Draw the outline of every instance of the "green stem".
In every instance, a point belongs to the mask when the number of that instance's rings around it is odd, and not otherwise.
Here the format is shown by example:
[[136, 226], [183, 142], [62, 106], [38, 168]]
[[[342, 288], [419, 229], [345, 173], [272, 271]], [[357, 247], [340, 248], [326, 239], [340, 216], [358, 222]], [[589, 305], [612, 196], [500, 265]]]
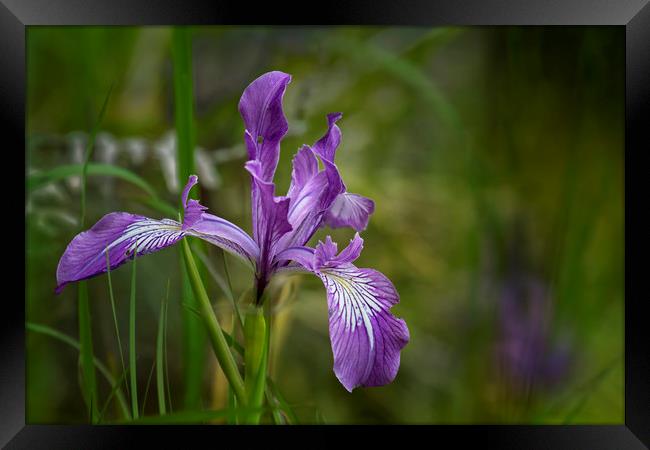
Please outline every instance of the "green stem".
[[[269, 334], [262, 307], [255, 307], [246, 314], [244, 325], [245, 349], [245, 387], [249, 406], [253, 408], [259, 408], [263, 405], [265, 384], [268, 361]], [[248, 415], [245, 420], [247, 424], [258, 424], [261, 416], [261, 411], [256, 410]]]
[[233, 356], [213, 310], [188, 243], [185, 238], [182, 242], [182, 247], [185, 264], [191, 285], [199, 305], [202, 316], [216, 357], [237, 398], [239, 405], [244, 406], [247, 402], [244, 384]]

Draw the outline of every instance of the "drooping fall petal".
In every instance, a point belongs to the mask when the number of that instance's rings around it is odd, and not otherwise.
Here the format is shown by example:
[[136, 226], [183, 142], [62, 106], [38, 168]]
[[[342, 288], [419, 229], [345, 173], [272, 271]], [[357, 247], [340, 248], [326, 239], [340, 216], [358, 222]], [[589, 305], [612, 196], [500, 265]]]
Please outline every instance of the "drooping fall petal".
[[399, 302], [399, 297], [392, 283], [381, 273], [372, 269], [359, 268], [351, 264], [335, 268], [329, 268], [318, 271], [327, 291], [329, 319], [329, 331], [334, 360], [334, 371], [338, 379], [349, 392], [356, 387], [382, 386], [393, 381], [399, 368], [401, 349], [409, 342], [409, 331], [404, 321], [392, 315], [390, 308]]
[[330, 339], [334, 358], [334, 373], [348, 392], [359, 386], [380, 386], [392, 382], [398, 372], [400, 361], [400, 351], [410, 340], [409, 331], [404, 321], [395, 317], [390, 311], [391, 307], [399, 302], [399, 296], [395, 288], [388, 278], [376, 270], [356, 267], [352, 263], [360, 254], [364, 241], [356, 234], [346, 249], [337, 254], [337, 245], [328, 237], [325, 242], [320, 242], [315, 250], [307, 247], [295, 247], [287, 249], [277, 256], [281, 259], [290, 259], [321, 278], [327, 291]]
[[173, 245], [186, 235], [196, 236], [222, 248], [238, 256], [250, 264], [254, 264], [259, 254], [259, 250], [253, 239], [237, 226], [223, 219], [203, 212], [206, 208], [201, 205], [195, 200], [188, 200], [189, 191], [197, 182], [197, 176], [191, 176], [183, 192], [185, 211], [183, 224], [171, 219], [154, 219], [124, 212], [116, 212], [107, 214], [88, 230], [81, 232], [70, 242], [60, 260], [57, 269], [57, 293], [61, 292], [66, 284], [95, 276], [107, 271], [107, 259], [111, 270], [120, 266], [137, 254], [138, 258]]
[[171, 219], [154, 220], [146, 217], [122, 212], [114, 212], [106, 215], [101, 219], [90, 229], [79, 234], [70, 242], [59, 262], [57, 270], [57, 294], [68, 283], [89, 278], [107, 271], [107, 252], [111, 270], [118, 267], [133, 257], [135, 253], [139, 256], [148, 254], [170, 246], [179, 241], [185, 234], [181, 229], [181, 224]]

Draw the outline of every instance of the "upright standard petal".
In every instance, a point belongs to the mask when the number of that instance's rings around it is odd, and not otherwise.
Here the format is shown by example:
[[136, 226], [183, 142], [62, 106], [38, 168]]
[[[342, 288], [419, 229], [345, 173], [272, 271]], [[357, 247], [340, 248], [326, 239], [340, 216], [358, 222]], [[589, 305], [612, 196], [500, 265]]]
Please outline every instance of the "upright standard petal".
[[[287, 195], [290, 199], [290, 205], [288, 218], [293, 230], [281, 239], [278, 248], [282, 249], [306, 244], [323, 222], [324, 215], [336, 197], [345, 190], [337, 169], [332, 161], [341, 139], [341, 133], [335, 123], [343, 115], [336, 113], [328, 115], [328, 129], [324, 136], [315, 143], [313, 149], [305, 145], [294, 155], [293, 164], [292, 180]], [[325, 169], [319, 172], [317, 154], [323, 163]]]
[[198, 183], [198, 177], [195, 175], [190, 175], [182, 193], [182, 204], [184, 208], [183, 223], [182, 229], [184, 230], [191, 227], [199, 220], [200, 220], [203, 213], [207, 208], [203, 206], [196, 200], [190, 199], [188, 200], [190, 190]]
[[293, 229], [287, 219], [289, 206], [289, 199], [285, 197], [275, 197], [274, 192], [275, 188], [274, 184], [261, 179], [261, 167], [258, 161], [248, 161], [245, 166], [251, 175], [253, 181], [252, 204], [254, 219], [254, 238], [258, 245], [260, 251], [257, 266], [258, 293], [260, 296], [271, 274], [271, 268], [278, 240]]
[[288, 124], [282, 109], [282, 100], [287, 84], [291, 81], [291, 76], [283, 72], [273, 71], [260, 76], [246, 88], [239, 102], [239, 111], [246, 127], [246, 143], [249, 154], [249, 159], [259, 161], [260, 165], [260, 179], [268, 182], [272, 181], [279, 157], [279, 143], [288, 130]]
[[287, 196], [290, 202], [287, 219], [292, 227], [291, 231], [282, 237], [278, 245], [278, 251], [293, 246], [302, 246], [308, 241], [321, 224], [323, 215], [328, 205], [324, 203], [329, 189], [329, 182], [325, 172], [319, 172], [317, 159], [310, 147], [305, 145], [298, 151], [293, 160], [293, 166], [292, 179]]
[[359, 386], [380, 386], [392, 382], [398, 372], [400, 361], [400, 351], [410, 341], [409, 331], [404, 321], [393, 316], [389, 309], [399, 302], [399, 295], [390, 280], [378, 271], [366, 268], [359, 268], [352, 264], [361, 252], [363, 241], [356, 233], [349, 246], [337, 255], [337, 245], [328, 237], [324, 243], [320, 242], [315, 250], [304, 247], [296, 247], [285, 250], [278, 256], [284, 259], [291, 259], [321, 278], [327, 291], [330, 339], [334, 358], [334, 373], [348, 392]]
[[360, 195], [345, 192], [338, 195], [327, 210], [324, 216], [324, 223], [328, 226], [332, 228], [350, 227], [357, 231], [362, 231], [366, 229], [369, 221], [369, 217], [374, 211], [375, 206], [373, 201]]
[[326, 170], [331, 188], [328, 199], [328, 206], [323, 218], [323, 223], [333, 228], [350, 227], [357, 231], [363, 231], [367, 226], [369, 217], [374, 211], [374, 201], [357, 194], [348, 193], [334, 160], [337, 148], [341, 140], [341, 133], [336, 123], [343, 115], [339, 113], [328, 114], [328, 132], [314, 145], [313, 149], [321, 158]]
[[167, 219], [156, 220], [123, 212], [115, 212], [106, 215], [101, 219], [90, 229], [79, 234], [70, 242], [59, 262], [57, 270], [57, 294], [61, 291], [67, 283], [78, 281], [89, 278], [107, 271], [107, 253], [111, 270], [123, 264], [129, 259], [133, 259], [134, 254], [145, 255], [162, 249], [174, 244], [183, 237], [184, 233], [181, 228], [181, 224], [173, 220]]

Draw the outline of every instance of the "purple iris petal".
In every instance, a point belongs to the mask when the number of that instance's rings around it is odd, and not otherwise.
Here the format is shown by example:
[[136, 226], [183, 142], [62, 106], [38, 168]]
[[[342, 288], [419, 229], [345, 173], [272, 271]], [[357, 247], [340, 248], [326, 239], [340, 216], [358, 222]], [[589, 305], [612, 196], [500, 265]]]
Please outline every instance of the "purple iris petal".
[[283, 236], [278, 245], [278, 249], [304, 245], [321, 225], [323, 214], [327, 206], [324, 197], [329, 188], [329, 183], [325, 172], [318, 172], [318, 162], [311, 149], [304, 145], [294, 158], [294, 167], [292, 175], [292, 181], [287, 196], [290, 200], [290, 204], [287, 218], [292, 227], [292, 231]]
[[186, 235], [196, 236], [222, 248], [253, 264], [258, 259], [259, 249], [253, 239], [237, 226], [223, 219], [203, 212], [206, 208], [201, 205], [195, 200], [188, 200], [189, 191], [199, 180], [193, 175], [189, 179], [181, 197], [185, 206], [184, 220], [182, 224], [172, 219], [155, 220], [143, 216], [120, 212], [108, 213], [90, 229], [80, 233], [70, 242], [60, 260], [57, 270], [57, 285], [56, 292], [60, 293], [67, 283], [83, 280], [107, 272], [107, 252], [111, 270], [118, 267], [133, 257], [136, 252], [139, 257], [173, 245]]
[[[324, 214], [338, 195], [344, 191], [344, 186], [339, 174], [338, 170], [332, 161], [341, 139], [341, 133], [335, 123], [342, 115], [338, 113], [328, 114], [328, 129], [324, 136], [315, 143], [313, 149], [305, 145], [294, 155], [293, 164], [292, 179], [287, 196], [291, 200], [288, 219], [294, 229], [282, 238], [277, 249], [305, 245], [317, 229], [322, 226]], [[324, 166], [324, 170], [319, 172], [316, 154], [320, 156]]]
[[293, 261], [297, 263], [309, 272], [313, 272], [315, 270], [314, 265], [314, 249], [309, 247], [301, 246], [296, 247], [292, 247], [282, 250], [276, 257], [277, 261], [281, 262], [288, 261]]
[[[334, 357], [334, 370], [337, 378], [349, 392], [359, 386], [380, 386], [392, 382], [396, 375], [400, 364], [400, 351], [408, 342], [410, 338], [408, 329], [404, 321], [393, 316], [390, 311], [391, 307], [399, 302], [399, 296], [390, 280], [374, 269], [358, 268], [351, 263], [359, 256], [363, 241], [357, 234], [346, 249], [336, 256], [337, 246], [329, 237], [318, 245], [315, 251], [306, 247], [286, 249], [281, 256], [289, 257], [321, 278], [327, 290], [330, 340]], [[309, 260], [310, 249], [313, 253], [313, 258]]]
[[325, 214], [323, 223], [332, 228], [350, 227], [357, 231], [361, 231], [367, 228], [369, 217], [374, 211], [375, 206], [373, 201], [360, 195], [345, 192], [337, 196]]
[[190, 199], [188, 202], [189, 193], [193, 186], [195, 186], [198, 182], [198, 177], [195, 175], [191, 175], [182, 193], [182, 205], [184, 206], [183, 227], [182, 225], [183, 231], [191, 227], [199, 220], [200, 220], [203, 213], [207, 208], [203, 206], [196, 200]]
[[282, 99], [287, 85], [291, 80], [291, 76], [282, 72], [274, 71], [265, 74], [253, 81], [244, 91], [239, 103], [239, 111], [245, 124], [247, 134], [246, 141], [250, 160], [260, 161], [260, 178], [264, 181], [272, 181], [279, 156], [279, 143], [288, 130], [288, 124], [282, 109]]
[[185, 230], [187, 235], [198, 237], [224, 249], [241, 258], [248, 263], [254, 268], [259, 256], [260, 251], [256, 243], [247, 233], [237, 226], [226, 220], [208, 213], [202, 213], [200, 219], [190, 228]]
[[260, 253], [257, 263], [257, 294], [259, 299], [271, 275], [271, 266], [277, 242], [283, 235], [292, 230], [291, 224], [287, 220], [290, 199], [283, 197], [275, 197], [274, 193], [275, 187], [273, 183], [264, 181], [261, 177], [261, 164], [257, 161], [248, 161], [245, 166], [251, 175], [253, 182], [253, 213], [256, 217], [256, 226], [254, 230], [254, 237], [260, 249]]
[[342, 118], [342, 113], [338, 112], [336, 113], [331, 113], [327, 115], [328, 125], [328, 130], [326, 134], [314, 144], [313, 149], [323, 159], [333, 162], [335, 158], [336, 151], [341, 140], [341, 133], [340, 129], [335, 123]]
[[180, 223], [169, 219], [154, 220], [146, 217], [122, 212], [114, 212], [106, 215], [101, 219], [90, 229], [79, 234], [70, 242], [59, 262], [57, 270], [57, 285], [56, 292], [60, 293], [67, 283], [78, 281], [89, 278], [107, 271], [107, 264], [106, 251], [108, 251], [110, 266], [111, 270], [123, 264], [137, 252], [138, 256], [154, 252], [175, 244], [184, 236]]
[[357, 194], [348, 193], [334, 161], [336, 150], [341, 140], [341, 133], [336, 123], [343, 115], [339, 113], [330, 113], [328, 117], [328, 131], [313, 147], [314, 152], [318, 154], [323, 161], [331, 187], [329, 195], [328, 208], [323, 219], [325, 224], [333, 228], [350, 227], [357, 231], [363, 231], [367, 226], [369, 217], [374, 211], [374, 201]]
[[332, 349], [334, 356], [334, 370], [338, 379], [349, 392], [356, 387], [382, 386], [393, 381], [399, 368], [401, 349], [408, 343], [410, 338], [408, 329], [404, 321], [390, 314], [390, 308], [399, 302], [399, 297], [392, 283], [381, 273], [373, 269], [361, 268], [350, 264], [335, 268], [322, 269], [319, 274], [327, 290], [329, 318], [329, 329]]

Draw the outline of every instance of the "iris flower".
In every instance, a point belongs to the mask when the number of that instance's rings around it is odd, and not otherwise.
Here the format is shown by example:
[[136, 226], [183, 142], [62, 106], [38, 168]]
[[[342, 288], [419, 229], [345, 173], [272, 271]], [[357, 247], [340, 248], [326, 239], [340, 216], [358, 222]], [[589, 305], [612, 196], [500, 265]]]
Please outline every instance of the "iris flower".
[[[68, 246], [59, 263], [57, 271], [57, 293], [68, 283], [86, 279], [115, 268], [129, 260], [170, 246], [187, 236], [198, 237], [225, 250], [242, 259], [255, 272], [255, 302], [262, 303], [265, 289], [274, 274], [284, 272], [307, 272], [319, 277], [327, 290], [330, 338], [336, 376], [348, 392], [359, 386], [378, 386], [390, 383], [398, 372], [401, 349], [409, 342], [409, 331], [404, 321], [393, 316], [389, 309], [399, 302], [399, 295], [389, 279], [375, 269], [359, 268], [353, 264], [362, 251], [363, 241], [358, 232], [366, 228], [375, 205], [372, 200], [347, 191], [334, 160], [342, 134], [336, 123], [341, 117], [340, 113], [328, 114], [328, 131], [313, 146], [303, 145], [294, 156], [291, 182], [286, 196], [276, 196], [273, 179], [279, 157], [280, 143], [289, 128], [282, 109], [282, 98], [292, 76], [275, 70], [260, 76], [246, 88], [238, 105], [245, 125], [244, 136], [249, 159], [244, 165], [251, 178], [253, 236], [226, 220], [211, 214], [196, 200], [188, 198], [189, 191], [199, 180], [191, 175], [182, 193], [183, 222], [167, 219], [156, 220], [123, 212], [114, 212], [106, 215], [90, 229], [77, 235]], [[313, 248], [305, 246], [317, 230], [325, 225], [334, 228], [349, 227], [357, 231], [347, 247], [340, 252], [330, 236]]]

